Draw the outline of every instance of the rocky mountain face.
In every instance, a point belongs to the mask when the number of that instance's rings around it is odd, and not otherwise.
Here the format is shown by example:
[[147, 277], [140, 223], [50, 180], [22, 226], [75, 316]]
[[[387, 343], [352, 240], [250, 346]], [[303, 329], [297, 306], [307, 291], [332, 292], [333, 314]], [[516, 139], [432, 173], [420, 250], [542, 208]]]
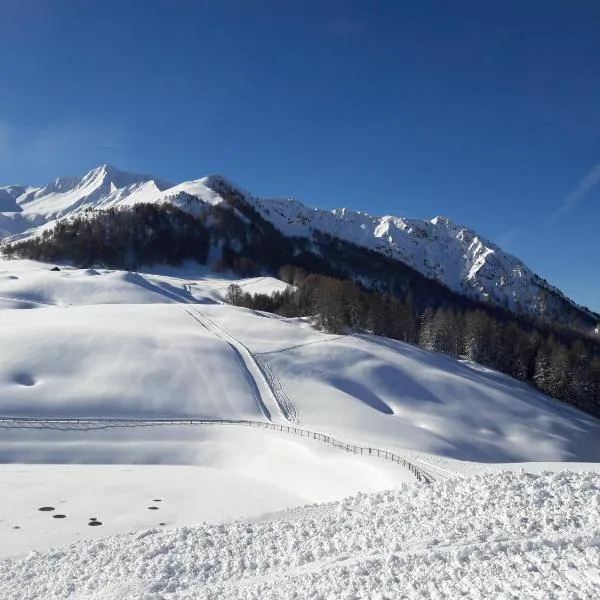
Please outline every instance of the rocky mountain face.
[[[267, 222], [284, 237], [305, 242], [305, 247], [323, 256], [322, 247], [325, 239], [330, 248], [338, 239], [347, 255], [362, 250], [408, 266], [425, 277], [466, 298], [568, 325], [591, 333], [600, 321], [600, 316], [578, 305], [536, 274], [523, 263], [474, 231], [441, 216], [429, 220], [411, 219], [389, 216], [380, 217], [346, 209], [324, 210], [310, 208], [296, 200], [259, 198], [244, 191], [223, 177], [215, 175], [174, 185], [154, 177], [123, 172], [109, 165], [101, 165], [82, 177], [61, 177], [41, 188], [14, 185], [0, 188], [0, 236], [7, 242], [38, 235], [53, 228], [58, 220], [107, 209], [130, 209], [139, 204], [170, 204], [192, 215], [201, 216], [210, 207], [225, 207], [247, 224], [252, 221], [260, 228]], [[355, 271], [351, 260], [343, 267], [343, 257], [336, 255], [336, 271], [341, 270], [365, 284], [377, 284], [377, 276]]]

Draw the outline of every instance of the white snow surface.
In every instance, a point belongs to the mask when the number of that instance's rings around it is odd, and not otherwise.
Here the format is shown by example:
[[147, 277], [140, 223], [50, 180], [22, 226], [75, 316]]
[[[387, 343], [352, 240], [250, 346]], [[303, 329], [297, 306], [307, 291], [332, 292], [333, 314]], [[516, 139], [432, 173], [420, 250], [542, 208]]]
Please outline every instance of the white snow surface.
[[[334, 336], [318, 332], [304, 319], [289, 319], [224, 304], [222, 299], [231, 280], [210, 274], [204, 267], [183, 269], [178, 278], [175, 271], [142, 273], [64, 268], [56, 273], [43, 264], [17, 260], [0, 262], [0, 324], [6, 344], [0, 352], [0, 414], [19, 416], [69, 417], [122, 417], [141, 418], [178, 417], [269, 420], [278, 423], [301, 423], [305, 428], [380, 447], [430, 453], [456, 459], [495, 462], [522, 461], [594, 461], [600, 458], [600, 422], [498, 372], [377, 336]], [[242, 287], [253, 291], [283, 289], [284, 284], [265, 277], [238, 281]]]
[[246, 200], [286, 235], [311, 237], [315, 231], [322, 231], [405, 262], [427, 277], [440, 281], [452, 290], [479, 300], [491, 301], [519, 312], [529, 312], [539, 315], [549, 308], [548, 290], [562, 299], [563, 294], [538, 276], [518, 259], [467, 227], [452, 222], [449, 218], [440, 216], [430, 219], [412, 219], [393, 216], [373, 216], [365, 212], [346, 209], [324, 210], [310, 208], [294, 199], [261, 199], [244, 192], [221, 176], [215, 175], [174, 185], [150, 176], [122, 172], [110, 165], [101, 165], [82, 177], [60, 177], [43, 188], [16, 186], [0, 187], [0, 237], [13, 240], [38, 234], [55, 224], [56, 219], [79, 214], [83, 211], [130, 206], [141, 202], [160, 203], [169, 202], [193, 214], [200, 214], [206, 204], [219, 204], [224, 201], [216, 190], [225, 185], [242, 193]]
[[514, 473], [504, 472], [469, 478], [451, 478], [429, 486], [403, 485], [392, 491], [354, 496], [331, 504], [311, 506], [285, 515], [164, 531], [158, 527], [98, 540], [82, 542], [47, 552], [32, 552], [26, 557], [0, 561], [0, 595], [4, 598], [57, 600], [69, 598], [138, 600], [344, 598], [384, 599], [409, 598], [597, 598], [600, 593], [600, 475], [596, 473]]
[[[427, 471], [436, 482], [422, 486], [404, 467], [369, 456], [354, 455], [304, 437], [241, 426], [145, 426], [92, 430], [75, 426], [41, 429], [0, 427], [0, 577], [0, 599], [103, 598], [166, 600], [184, 598], [315, 598], [596, 597], [599, 591], [598, 516], [600, 439], [599, 421], [490, 369], [373, 335], [334, 336], [317, 332], [306, 319], [287, 319], [222, 303], [231, 278], [192, 264], [137, 273], [60, 267], [24, 260], [0, 261], [0, 416], [114, 418], [218, 418], [290, 425], [393, 451]], [[235, 281], [248, 291], [269, 293], [286, 286], [269, 276]], [[88, 517], [100, 518], [103, 526], [89, 527]], [[297, 508], [312, 502], [334, 503]], [[47, 504], [55, 511], [37, 511]]]

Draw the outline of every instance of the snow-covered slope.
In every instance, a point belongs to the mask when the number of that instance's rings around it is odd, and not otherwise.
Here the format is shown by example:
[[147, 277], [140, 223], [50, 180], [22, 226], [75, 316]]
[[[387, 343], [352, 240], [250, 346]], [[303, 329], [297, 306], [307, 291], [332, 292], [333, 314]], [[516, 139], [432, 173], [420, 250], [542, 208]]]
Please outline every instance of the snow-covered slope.
[[321, 231], [354, 244], [379, 252], [409, 265], [428, 278], [438, 281], [455, 292], [480, 301], [491, 302], [518, 313], [528, 313], [548, 318], [558, 318], [566, 303], [589, 317], [591, 322], [598, 318], [571, 301], [557, 289], [538, 276], [521, 261], [469, 228], [455, 223], [446, 217], [438, 216], [430, 220], [405, 218], [390, 216], [372, 216], [363, 212], [340, 209], [329, 211], [310, 208], [292, 199], [253, 199], [254, 204], [263, 216], [288, 235], [311, 236], [313, 231]]
[[[125, 417], [189, 417], [243, 419], [298, 423], [307, 428], [382, 447], [425, 452], [460, 459], [500, 462], [536, 460], [600, 460], [600, 424], [596, 420], [498, 372], [377, 336], [332, 336], [316, 331], [302, 319], [287, 319], [221, 303], [229, 280], [212, 274], [205, 268], [183, 270], [182, 277], [169, 274], [70, 269], [53, 272], [44, 264], [17, 260], [0, 262], [0, 315], [3, 337], [11, 342], [0, 351], [0, 414], [22, 416]], [[269, 277], [239, 281], [243, 288], [268, 291], [284, 285]], [[7, 451], [0, 439], [0, 453]]]
[[79, 213], [84, 210], [131, 206], [143, 202], [170, 202], [194, 214], [201, 212], [203, 204], [220, 204], [229, 193], [234, 192], [286, 235], [312, 237], [316, 231], [323, 232], [406, 263], [427, 277], [439, 281], [451, 290], [477, 300], [489, 301], [518, 312], [525, 312], [568, 323], [574, 321], [572, 311], [582, 319], [582, 326], [591, 331], [596, 324], [597, 316], [578, 306], [533, 272], [519, 260], [467, 227], [440, 216], [429, 220], [411, 219], [389, 216], [380, 217], [346, 209], [326, 210], [312, 209], [292, 199], [261, 199], [244, 192], [221, 176], [211, 176], [173, 186], [157, 178], [122, 172], [108, 165], [102, 165], [82, 177], [60, 177], [44, 188], [28, 188], [16, 186], [0, 188], [0, 238], [10, 236], [14, 239], [37, 233], [53, 224], [55, 219]]
[[[598, 465], [539, 461], [600, 461], [600, 422], [490, 369], [375, 336], [332, 336], [315, 331], [305, 319], [287, 319], [222, 303], [231, 279], [195, 265], [139, 273], [64, 267], [52, 272], [49, 265], [23, 260], [0, 261], [0, 416], [140, 419], [129, 426], [89, 428], [86, 424], [42, 425], [0, 423], [0, 464], [0, 479], [0, 597], [4, 599], [117, 598], [124, 600], [202, 598], [437, 598], [522, 596], [593, 597], [598, 596], [598, 474], [568, 473], [530, 475], [506, 470], [598, 471]], [[156, 417], [243, 419], [320, 431], [341, 440], [391, 450], [432, 474], [435, 483], [420, 485], [403, 465], [347, 452], [301, 435], [238, 425], [149, 425]], [[285, 288], [284, 284], [268, 276], [237, 280], [241, 287], [259, 293]], [[335, 500], [333, 504], [297, 508], [308, 503]]]

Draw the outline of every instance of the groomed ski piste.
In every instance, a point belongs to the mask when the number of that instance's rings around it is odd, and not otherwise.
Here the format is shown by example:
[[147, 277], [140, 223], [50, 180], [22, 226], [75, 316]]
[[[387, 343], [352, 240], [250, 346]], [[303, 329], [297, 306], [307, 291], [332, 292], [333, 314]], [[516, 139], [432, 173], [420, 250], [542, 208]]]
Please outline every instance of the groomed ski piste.
[[[600, 422], [495, 371], [388, 339], [365, 335], [328, 335], [314, 329], [308, 319], [289, 319], [228, 305], [223, 301], [231, 278], [196, 265], [131, 272], [53, 266], [24, 260], [0, 261], [0, 418], [0, 437], [0, 599], [104, 599], [167, 600], [185, 598], [591, 598], [600, 596]], [[272, 277], [236, 280], [246, 291], [268, 293], [286, 286]], [[370, 449], [401, 458], [399, 463], [351, 447]]]

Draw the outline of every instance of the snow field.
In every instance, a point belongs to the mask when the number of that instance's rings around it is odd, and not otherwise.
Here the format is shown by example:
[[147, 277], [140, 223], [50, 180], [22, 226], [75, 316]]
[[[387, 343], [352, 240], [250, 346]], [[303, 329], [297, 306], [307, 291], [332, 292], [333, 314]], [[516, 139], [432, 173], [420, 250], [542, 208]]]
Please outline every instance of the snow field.
[[[291, 319], [221, 304], [230, 279], [191, 264], [141, 273], [66, 268], [52, 273], [47, 265], [30, 261], [4, 261], [0, 261], [0, 296], [10, 305], [0, 312], [1, 331], [9, 342], [0, 353], [0, 414], [17, 416], [166, 418], [179, 417], [298, 421], [305, 427], [346, 440], [399, 452], [439, 478], [463, 471], [461, 464], [449, 459], [493, 462], [522, 461], [597, 461], [600, 456], [599, 422], [500, 373], [398, 342], [373, 336], [334, 336], [315, 331], [305, 319]], [[134, 452], [130, 445], [90, 444], [96, 455], [84, 450], [73, 456], [67, 449], [81, 433], [57, 432], [51, 440], [24, 431], [20, 443], [0, 432], [0, 457], [6, 461], [23, 460], [44, 462], [44, 454], [60, 462], [117, 462], [199, 464], [195, 452], [183, 448], [189, 438], [161, 443], [169, 434], [154, 430], [126, 434], [138, 443]], [[262, 277], [238, 281], [256, 292], [283, 289], [284, 283]], [[160, 447], [145, 443], [155, 435]]]
[[[166, 527], [192, 526], [204, 521], [214, 522], [256, 515], [304, 505], [310, 502], [332, 500], [364, 490], [379, 490], [415, 480], [410, 473], [394, 464], [368, 457], [355, 456], [317, 442], [279, 433], [236, 426], [192, 427], [180, 426], [91, 431], [62, 431], [0, 430], [0, 460], [16, 463], [0, 465], [0, 557], [12, 556], [87, 539], [156, 526], [162, 521]], [[45, 504], [55, 507], [57, 513], [67, 513], [67, 519], [58, 521], [36, 511]], [[146, 510], [153, 498], [161, 498], [160, 514]], [[102, 527], [88, 527], [88, 516], [97, 516], [103, 523]]]
[[[419, 486], [409, 472], [395, 464], [348, 454], [314, 441], [274, 432], [240, 427], [144, 427], [91, 431], [71, 427], [41, 430], [0, 428], [0, 462], [31, 464], [0, 465], [0, 573], [0, 598], [175, 600], [181, 598], [494, 598], [592, 598], [600, 596], [599, 474], [539, 473], [544, 461], [557, 461], [551, 469], [598, 470], [598, 465], [559, 461], [598, 461], [600, 454], [599, 422], [497, 372], [376, 336], [332, 336], [315, 331], [306, 319], [290, 319], [222, 304], [231, 279], [192, 265], [134, 273], [66, 268], [56, 273], [38, 262], [0, 260], [0, 415], [61, 417], [204, 418], [298, 421], [308, 429], [402, 454], [439, 480], [431, 486]], [[265, 293], [286, 287], [276, 280], [261, 277], [238, 281], [243, 289]], [[62, 520], [36, 510], [48, 504], [68, 515]], [[322, 501], [340, 502], [284, 512], [294, 506]], [[148, 511], [147, 501], [161, 498], [160, 510]], [[101, 527], [87, 526], [91, 516], [105, 519]], [[536, 475], [513, 471], [517, 462]]]
[[[192, 466], [124, 465], [2, 465], [0, 469], [2, 499], [0, 521], [0, 556], [26, 555], [33, 550], [43, 550], [68, 544], [84, 539], [95, 539], [128, 531], [160, 527], [176, 527], [253, 516], [269, 511], [306, 504], [308, 500], [278, 487], [246, 477], [232, 470]], [[103, 525], [91, 527], [87, 524], [92, 516]], [[39, 507], [52, 506], [54, 511], [40, 512]], [[65, 514], [65, 519], [53, 519], [55, 514]]]
[[528, 461], [596, 461], [600, 456], [600, 422], [577, 410], [547, 397], [527, 385], [498, 372], [400, 342], [369, 335], [337, 336], [318, 333], [301, 319], [283, 319], [249, 310], [217, 305], [202, 306], [203, 313], [251, 349], [258, 360], [267, 363], [297, 411], [297, 416], [305, 427], [383, 448], [418, 451], [462, 460], [491, 462]]
[[81, 307], [3, 311], [0, 315], [3, 333], [10, 341], [10, 352], [0, 353], [0, 413], [17, 416], [108, 416], [151, 417], [184, 416], [262, 419], [246, 379], [229, 347], [201, 327], [195, 326], [180, 306], [157, 304], [131, 305], [118, 304]]
[[394, 491], [358, 495], [332, 504], [302, 508], [289, 515], [166, 531], [155, 528], [96, 541], [81, 542], [57, 551], [31, 553], [27, 558], [0, 561], [0, 597], [53, 600], [68, 598], [118, 598], [122, 600], [152, 600], [260, 598], [484, 598], [595, 598], [600, 594], [600, 474], [590, 473], [547, 473], [537, 474], [503, 472], [467, 479], [453, 478], [427, 486], [403, 485]]

